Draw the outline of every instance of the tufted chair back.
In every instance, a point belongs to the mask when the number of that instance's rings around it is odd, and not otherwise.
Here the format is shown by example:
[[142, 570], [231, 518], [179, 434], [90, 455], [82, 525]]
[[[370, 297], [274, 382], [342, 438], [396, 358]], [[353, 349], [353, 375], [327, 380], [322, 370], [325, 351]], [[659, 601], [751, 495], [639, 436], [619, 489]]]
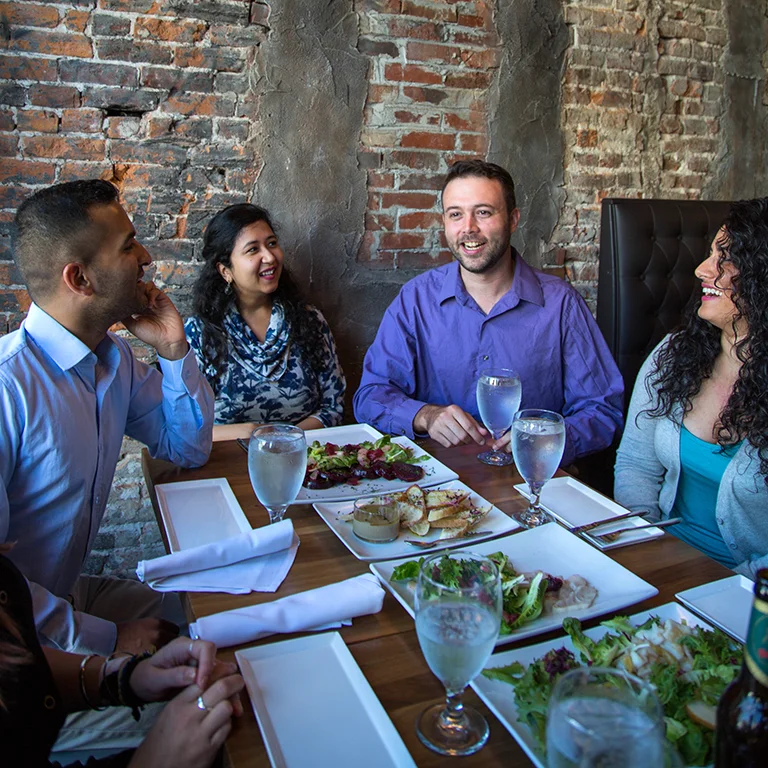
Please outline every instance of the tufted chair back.
[[654, 346], [679, 323], [683, 310], [701, 284], [694, 277], [694, 269], [708, 254], [713, 237], [727, 216], [730, 204], [726, 202], [625, 199], [603, 199], [602, 206], [597, 321], [624, 379], [625, 387], [625, 409], [628, 404], [639, 368]]

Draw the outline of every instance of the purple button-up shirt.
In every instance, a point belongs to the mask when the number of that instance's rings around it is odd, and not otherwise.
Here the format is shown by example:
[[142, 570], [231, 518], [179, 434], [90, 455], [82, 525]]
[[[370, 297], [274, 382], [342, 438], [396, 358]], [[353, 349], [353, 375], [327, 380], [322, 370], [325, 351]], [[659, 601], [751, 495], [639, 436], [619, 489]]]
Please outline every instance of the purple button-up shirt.
[[562, 464], [567, 464], [579, 457], [609, 447], [622, 427], [623, 381], [595, 321], [581, 296], [565, 281], [532, 268], [513, 250], [517, 262], [512, 286], [486, 316], [466, 290], [456, 262], [426, 272], [405, 284], [383, 317], [376, 339], [366, 354], [361, 384], [353, 400], [356, 420], [366, 422], [387, 433], [413, 435], [413, 418], [424, 405], [457, 405], [481, 422], [476, 401], [476, 383], [482, 368], [505, 367], [518, 371], [522, 385], [521, 408], [542, 408], [559, 412], [565, 417], [566, 443]]

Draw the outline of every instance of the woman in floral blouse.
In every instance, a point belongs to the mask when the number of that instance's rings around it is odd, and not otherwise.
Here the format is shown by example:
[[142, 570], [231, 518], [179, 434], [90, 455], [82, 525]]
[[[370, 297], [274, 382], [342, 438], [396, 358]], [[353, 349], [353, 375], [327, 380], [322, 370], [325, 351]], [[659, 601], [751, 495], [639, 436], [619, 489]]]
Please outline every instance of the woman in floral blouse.
[[280, 422], [294, 424], [306, 430], [334, 426], [341, 422], [344, 404], [345, 382], [329, 326], [318, 309], [305, 303], [283, 263], [284, 255], [266, 210], [250, 204], [236, 204], [223, 209], [211, 221], [206, 229], [203, 252], [204, 263], [193, 290], [194, 315], [185, 322], [186, 335], [201, 368], [216, 394], [215, 415], [217, 425], [240, 425], [228, 428], [214, 427], [217, 438], [247, 436], [256, 424]]

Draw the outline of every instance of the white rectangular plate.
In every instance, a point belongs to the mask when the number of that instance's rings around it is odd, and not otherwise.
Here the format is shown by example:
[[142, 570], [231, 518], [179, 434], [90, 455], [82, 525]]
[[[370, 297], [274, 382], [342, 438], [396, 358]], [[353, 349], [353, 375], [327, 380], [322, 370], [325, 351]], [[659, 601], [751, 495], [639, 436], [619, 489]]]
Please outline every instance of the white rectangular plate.
[[246, 684], [256, 718], [272, 764], [276, 768], [314, 768], [319, 765], [337, 768], [403, 768], [415, 765], [401, 738], [339, 634], [334, 632], [263, 645], [239, 651], [235, 654]]
[[[514, 690], [513, 686], [508, 683], [487, 678], [480, 674], [472, 681], [471, 685], [480, 697], [507, 729], [537, 768], [545, 768], [542, 754], [538, 752], [536, 742], [527, 724], [518, 721]], [[564, 647], [569, 650], [575, 651], [570, 636], [494, 654], [490, 658], [484, 668], [492, 668], [505, 666], [517, 661], [526, 666], [551, 650]], [[683, 607], [674, 603], [669, 603], [648, 611], [631, 616], [631, 622], [636, 625], [642, 624], [651, 616], [657, 616], [663, 620], [670, 619], [681, 621], [685, 620], [691, 626], [711, 627]], [[586, 635], [595, 640], [603, 636], [608, 630], [602, 627], [595, 627], [585, 631]]]
[[[412, 483], [395, 480], [374, 479], [376, 480], [362, 480], [355, 486], [343, 484], [322, 490], [313, 490], [302, 487], [293, 504], [312, 504], [318, 502], [327, 503], [349, 501], [365, 496], [399, 491], [408, 488]], [[317, 441], [321, 443], [331, 442], [337, 445], [355, 444], [365, 441], [374, 441], [382, 437], [382, 433], [367, 424], [356, 424], [344, 426], [308, 431], [306, 437], [308, 444]], [[416, 483], [420, 486], [427, 487], [457, 479], [458, 475], [406, 437], [392, 437], [392, 442], [413, 449], [415, 456], [429, 456], [429, 460], [417, 464], [426, 471], [424, 477]]]
[[735, 575], [730, 577], [678, 593], [674, 596], [686, 606], [740, 642], [745, 644], [754, 595], [754, 582], [741, 575]]
[[253, 530], [225, 478], [208, 479], [160, 484], [156, 486], [158, 503], [172, 553], [228, 538]]
[[[351, 502], [328, 504], [314, 504], [315, 509], [329, 527], [358, 559], [363, 561], [384, 560], [417, 555], [422, 551], [406, 543], [405, 539], [412, 539], [424, 542], [438, 540], [442, 529], [431, 529], [425, 537], [416, 536], [409, 530], [401, 530], [399, 538], [395, 541], [384, 543], [371, 543], [361, 540], [354, 534], [351, 523], [339, 519], [340, 514], [350, 513], [353, 509]], [[469, 538], [447, 539], [443, 540], [433, 548], [425, 551], [431, 553], [442, 549], [470, 544], [509, 532], [520, 527], [518, 523], [493, 505], [491, 511], [477, 526], [479, 533]], [[491, 504], [458, 480], [431, 489], [450, 489], [470, 492], [473, 505], [484, 510]]]
[[[541, 497], [541, 506], [569, 529], [575, 527], [627, 512], [626, 508], [611, 500], [572, 477], [559, 477], [551, 480], [544, 486]], [[641, 542], [663, 535], [664, 530], [653, 527], [634, 532], [630, 531], [622, 534], [612, 543], [590, 536], [588, 532], [583, 534], [593, 545], [602, 550], [607, 550]], [[615, 524], [600, 527], [599, 533], [607, 533], [621, 527], [637, 526], [647, 524], [642, 518], [632, 517], [620, 521]], [[531, 498], [527, 484], [520, 484], [513, 487], [525, 498]]]
[[[599, 591], [595, 601], [588, 609], [575, 610], [572, 615], [582, 620], [610, 613], [656, 595], [657, 589], [556, 523], [550, 523], [543, 526], [480, 544], [467, 546], [466, 550], [485, 555], [500, 551], [508, 556], [513, 566], [519, 571], [542, 570], [554, 576], [567, 577], [577, 574], [588, 580]], [[408, 582], [389, 582], [394, 568], [401, 563], [428, 554], [430, 551], [399, 560], [371, 564], [370, 568], [413, 617], [413, 592]], [[543, 616], [498, 639], [497, 646], [560, 628], [567, 614]]]

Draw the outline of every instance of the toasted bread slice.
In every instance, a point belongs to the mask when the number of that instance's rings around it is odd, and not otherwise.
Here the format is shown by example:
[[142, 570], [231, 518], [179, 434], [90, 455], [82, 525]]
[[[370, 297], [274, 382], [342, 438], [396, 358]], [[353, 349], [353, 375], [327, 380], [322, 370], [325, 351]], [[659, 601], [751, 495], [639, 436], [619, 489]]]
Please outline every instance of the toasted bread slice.
[[430, 528], [430, 524], [425, 520], [424, 521], [414, 522], [408, 524], [409, 529], [415, 534], [419, 536], [425, 536], [429, 532]]
[[471, 522], [467, 520], [458, 521], [462, 524], [455, 527], [447, 527], [442, 529], [439, 539], [451, 539], [460, 537], [466, 534], [471, 528]]
[[469, 497], [469, 493], [465, 491], [453, 490], [434, 490], [427, 491], [425, 496], [426, 506], [428, 511], [435, 510], [442, 507], [453, 506], [458, 505]]
[[402, 497], [397, 503], [401, 523], [408, 525], [419, 522], [426, 521], [426, 508], [423, 491], [419, 486], [413, 485], [400, 495]]
[[447, 529], [464, 528], [473, 524], [469, 517], [460, 514], [455, 516], [446, 517], [434, 522], [430, 522], [431, 527], [438, 529]]

